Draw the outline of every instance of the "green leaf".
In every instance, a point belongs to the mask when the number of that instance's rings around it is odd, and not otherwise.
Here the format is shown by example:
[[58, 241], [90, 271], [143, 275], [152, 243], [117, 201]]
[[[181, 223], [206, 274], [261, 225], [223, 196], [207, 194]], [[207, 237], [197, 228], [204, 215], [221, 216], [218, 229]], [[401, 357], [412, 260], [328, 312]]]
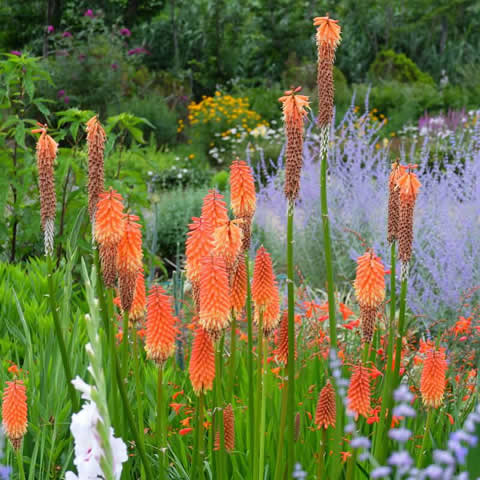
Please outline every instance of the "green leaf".
[[23, 148], [26, 149], [25, 140], [25, 126], [23, 120], [19, 119], [16, 126], [15, 130], [15, 134], [14, 138], [18, 145], [19, 145]]

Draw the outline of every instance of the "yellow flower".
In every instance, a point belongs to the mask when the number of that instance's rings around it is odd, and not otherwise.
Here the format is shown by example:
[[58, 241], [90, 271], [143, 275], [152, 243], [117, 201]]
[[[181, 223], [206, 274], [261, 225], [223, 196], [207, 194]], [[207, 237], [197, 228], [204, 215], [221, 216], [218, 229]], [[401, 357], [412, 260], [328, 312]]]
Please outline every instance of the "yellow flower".
[[194, 155], [193, 153], [189, 155], [188, 158], [192, 160], [195, 158], [195, 153]]

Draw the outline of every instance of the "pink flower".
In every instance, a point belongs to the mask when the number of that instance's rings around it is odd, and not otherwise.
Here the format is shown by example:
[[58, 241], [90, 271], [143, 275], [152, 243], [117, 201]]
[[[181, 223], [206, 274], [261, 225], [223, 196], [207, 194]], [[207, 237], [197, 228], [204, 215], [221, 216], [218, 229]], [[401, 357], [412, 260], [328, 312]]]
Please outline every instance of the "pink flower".
[[64, 38], [68, 38], [72, 37], [72, 36], [71, 32], [65, 31], [64, 33], [63, 31], [62, 37]]
[[127, 28], [124, 28], [120, 29], [120, 35], [127, 37], [130, 37], [131, 35], [131, 31]]
[[92, 18], [94, 18], [95, 15], [94, 14], [92, 9], [87, 9], [84, 14], [84, 16]]
[[19, 51], [13, 50], [14, 51], [10, 51], [10, 54], [17, 56], [21, 56], [23, 54]]
[[55, 29], [54, 28], [52, 25], [48, 25], [47, 28], [47, 32], [48, 34], [53, 33]]

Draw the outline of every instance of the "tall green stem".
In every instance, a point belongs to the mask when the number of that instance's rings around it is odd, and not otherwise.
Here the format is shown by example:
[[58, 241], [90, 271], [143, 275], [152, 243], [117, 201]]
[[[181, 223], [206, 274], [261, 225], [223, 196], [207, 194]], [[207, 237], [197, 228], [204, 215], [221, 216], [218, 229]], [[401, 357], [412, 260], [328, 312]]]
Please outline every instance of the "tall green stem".
[[226, 465], [225, 464], [225, 441], [223, 419], [223, 409], [224, 407], [222, 395], [221, 385], [223, 362], [224, 338], [223, 334], [220, 341], [217, 345], [216, 364], [216, 369], [217, 373], [215, 381], [216, 397], [215, 430], [219, 435], [219, 449], [216, 456], [217, 458], [217, 478], [225, 478]]
[[156, 424], [156, 439], [159, 451], [161, 474], [161, 478], [166, 478], [165, 460], [166, 456], [166, 444], [165, 425], [166, 427], [165, 418], [165, 405], [163, 381], [163, 366], [159, 366], [158, 370], [157, 389], [157, 401]]
[[247, 324], [248, 346], [247, 359], [248, 383], [248, 401], [249, 423], [249, 449], [250, 471], [253, 471], [254, 463], [255, 420], [254, 399], [254, 387], [253, 364], [253, 343], [252, 320], [252, 304], [250, 278], [250, 268], [248, 255], [245, 255], [247, 286], [247, 298], [246, 302]]
[[[285, 429], [287, 408], [288, 396], [288, 389], [285, 384], [282, 390], [281, 411], [280, 415], [279, 434], [279, 438], [277, 446], [276, 464], [275, 468], [275, 472], [274, 480], [280, 480], [283, 476], [282, 461], [283, 457], [284, 445], [284, 435]], [[287, 374], [287, 368], [285, 368], [285, 377]]]
[[380, 417], [381, 421], [376, 424], [377, 425], [374, 446], [374, 455], [380, 465], [384, 464], [387, 452], [385, 438], [386, 426], [390, 424], [388, 420], [384, 422], [386, 414], [390, 417], [393, 404], [392, 386], [393, 374], [392, 370], [393, 354], [393, 348], [395, 337], [395, 323], [396, 301], [396, 244], [392, 241], [391, 250], [390, 303], [390, 315], [388, 339], [387, 354], [387, 359], [385, 373], [385, 377], [383, 386], [381, 412]]
[[[266, 417], [265, 413], [266, 409], [266, 374], [267, 376], [265, 365], [262, 364], [261, 375], [262, 380], [261, 401], [260, 409], [259, 436], [259, 471], [258, 480], [263, 480], [264, 476], [264, 468], [265, 446], [265, 427]], [[267, 352], [266, 351], [267, 342], [264, 335], [262, 335], [263, 353]]]
[[325, 457], [327, 441], [327, 431], [326, 429], [322, 427], [322, 437], [319, 454], [317, 474], [317, 480], [322, 480], [325, 476]]
[[233, 404], [233, 396], [235, 379], [236, 367], [236, 347], [237, 343], [236, 326], [236, 319], [235, 314], [232, 309], [231, 335], [230, 344], [230, 376], [228, 389], [227, 394], [227, 399]]
[[25, 475], [23, 461], [23, 456], [22, 454], [23, 446], [16, 451], [17, 460], [19, 471], [19, 479], [21, 480], [25, 480]]
[[400, 298], [399, 303], [399, 318], [395, 352], [395, 362], [393, 376], [393, 388], [397, 388], [399, 383], [399, 374], [400, 368], [402, 347], [403, 339], [405, 332], [405, 323], [406, 301], [407, 290], [408, 280], [406, 276], [402, 281], [401, 286]]
[[287, 365], [288, 373], [288, 380], [287, 387], [288, 391], [287, 404], [287, 477], [290, 478], [292, 474], [295, 461], [295, 434], [294, 421], [295, 399], [295, 336], [294, 313], [295, 304], [294, 291], [294, 276], [293, 237], [294, 202], [288, 202], [287, 223], [287, 286], [288, 308], [288, 361]]
[[196, 436], [194, 449], [193, 453], [191, 479], [199, 479], [203, 478], [203, 464], [204, 442], [203, 424], [204, 414], [204, 394], [200, 393], [198, 400], [197, 416], [196, 431]]
[[[142, 385], [140, 378], [139, 364], [140, 358], [138, 346], [138, 337], [137, 333], [136, 328], [133, 328], [134, 336], [133, 343], [134, 353], [133, 351], [134, 361], [134, 370], [137, 411], [138, 429], [141, 440], [144, 444], [144, 426], [143, 405], [143, 401], [141, 393]], [[141, 470], [141, 476], [142, 480], [146, 479], [145, 478], [145, 472], [143, 468]]]
[[429, 447], [430, 443], [430, 432], [432, 424], [434, 409], [430, 407], [428, 410], [427, 419], [425, 427], [425, 430], [422, 443], [422, 447], [418, 453], [417, 462], [417, 468], [421, 469], [425, 465], [428, 458], [427, 451]]
[[255, 461], [253, 473], [253, 478], [257, 480], [260, 469], [259, 456], [260, 438], [262, 434], [260, 429], [261, 423], [261, 407], [263, 383], [263, 345], [264, 347], [263, 338], [263, 311], [260, 309], [259, 320], [257, 330], [257, 343], [258, 347], [257, 354], [257, 367], [256, 374], [257, 384], [256, 388], [255, 419], [255, 424], [257, 428], [257, 435], [255, 443]]
[[328, 208], [327, 185], [327, 159], [329, 131], [330, 125], [322, 127], [321, 134], [321, 209], [323, 229], [323, 234], [327, 283], [328, 302], [329, 314], [330, 343], [333, 348], [337, 349], [336, 317], [335, 300], [335, 293], [333, 273], [331, 241]]
[[69, 357], [68, 357], [59, 317], [58, 315], [57, 306], [55, 302], [55, 293], [53, 283], [53, 260], [52, 256], [47, 256], [48, 270], [48, 284], [50, 309], [51, 309], [54, 322], [54, 326], [59, 346], [67, 384], [67, 386], [71, 400], [73, 411], [78, 411], [78, 399], [73, 386], [71, 382], [73, 377], [72, 376]]

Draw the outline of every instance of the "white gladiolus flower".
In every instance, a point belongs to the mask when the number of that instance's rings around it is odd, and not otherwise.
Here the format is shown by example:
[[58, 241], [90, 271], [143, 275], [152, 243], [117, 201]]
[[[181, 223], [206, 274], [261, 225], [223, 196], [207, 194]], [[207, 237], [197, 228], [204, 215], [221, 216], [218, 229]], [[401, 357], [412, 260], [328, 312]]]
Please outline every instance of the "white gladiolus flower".
[[[101, 458], [105, 456], [104, 449], [100, 435], [97, 429], [97, 424], [103, 421], [96, 405], [92, 399], [91, 394], [94, 387], [90, 386], [77, 376], [72, 382], [77, 390], [82, 393], [82, 398], [86, 401], [79, 412], [72, 415], [72, 420], [70, 429], [73, 435], [75, 444], [74, 449], [75, 456], [74, 463], [77, 468], [78, 475], [71, 472], [66, 473], [65, 480], [97, 480], [105, 477], [100, 464]], [[115, 480], [119, 480], [122, 472], [122, 464], [128, 460], [126, 444], [119, 438], [114, 438], [114, 433], [112, 428], [110, 428], [108, 441], [113, 460], [113, 472]]]

